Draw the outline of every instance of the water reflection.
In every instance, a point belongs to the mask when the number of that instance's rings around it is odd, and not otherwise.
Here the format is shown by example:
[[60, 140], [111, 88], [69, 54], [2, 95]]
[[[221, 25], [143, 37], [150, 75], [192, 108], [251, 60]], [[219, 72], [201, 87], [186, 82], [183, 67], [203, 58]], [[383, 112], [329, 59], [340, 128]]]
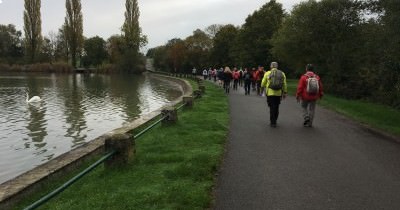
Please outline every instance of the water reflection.
[[45, 119], [46, 109], [41, 107], [41, 103], [36, 103], [38, 104], [28, 104], [29, 117], [28, 120], [29, 124], [25, 127], [29, 130], [28, 135], [32, 141], [35, 147], [39, 149], [45, 146], [46, 142], [44, 141], [44, 137], [47, 136], [46, 125], [47, 123]]
[[73, 77], [68, 80], [72, 82], [72, 84], [63, 90], [61, 94], [63, 96], [65, 109], [64, 112], [66, 127], [66, 134], [63, 136], [72, 138], [72, 147], [74, 147], [83, 143], [84, 143], [87, 136], [84, 131], [87, 128], [85, 119], [83, 114], [86, 112], [86, 108], [83, 103], [84, 98], [81, 90], [84, 89], [84, 83], [81, 81], [80, 74], [72, 75], [70, 76]]
[[[111, 130], [121, 126], [125, 123], [157, 109], [168, 103], [181, 95], [181, 90], [175, 84], [149, 78], [145, 76], [131, 75], [97, 75], [83, 74], [39, 75], [35, 74], [17, 75], [0, 75], [0, 125], [0, 183], [34, 167]], [[26, 91], [30, 96], [37, 95], [42, 98], [42, 102], [37, 104], [26, 104]]]

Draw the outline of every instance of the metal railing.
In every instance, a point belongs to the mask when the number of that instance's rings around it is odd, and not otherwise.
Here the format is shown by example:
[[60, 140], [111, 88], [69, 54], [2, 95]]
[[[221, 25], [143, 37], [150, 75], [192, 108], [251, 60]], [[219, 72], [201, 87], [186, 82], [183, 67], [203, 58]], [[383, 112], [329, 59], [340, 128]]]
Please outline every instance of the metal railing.
[[[39, 207], [63, 191], [75, 182], [94, 169], [99, 165], [105, 161], [116, 153], [116, 151], [111, 151], [103, 156], [97, 161], [81, 172], [53, 191], [44, 196], [43, 197], [27, 207], [23, 209], [26, 210], [31, 210], [35, 209]], [[166, 115], [161, 117], [161, 118], [142, 130], [134, 136], [135, 140], [164, 120], [169, 116]], [[187, 104], [185, 103], [180, 104], [176, 109], [179, 110]]]
[[24, 209], [25, 210], [30, 210], [35, 209], [43, 204], [66, 189], [68, 187], [98, 166], [99, 165], [115, 154], [115, 151], [113, 151], [108, 153], [102, 157], [97, 161], [84, 170], [80, 173], [72, 178], [61, 186], [50, 193], [46, 195], [40, 199]]

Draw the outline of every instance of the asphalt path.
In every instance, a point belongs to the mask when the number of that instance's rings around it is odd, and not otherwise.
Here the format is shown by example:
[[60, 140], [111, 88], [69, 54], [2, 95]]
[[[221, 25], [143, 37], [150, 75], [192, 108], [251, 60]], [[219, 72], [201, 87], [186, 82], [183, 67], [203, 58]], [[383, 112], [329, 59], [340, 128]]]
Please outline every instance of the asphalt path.
[[289, 97], [281, 103], [277, 128], [270, 128], [269, 123], [269, 113], [265, 97], [256, 96], [253, 91], [249, 97], [245, 95], [241, 87], [238, 92], [231, 89], [229, 96], [230, 112], [230, 130], [224, 159], [218, 176], [213, 209], [221, 210], [283, 209], [347, 209], [351, 210], [362, 209], [400, 209], [400, 144], [375, 133], [370, 132], [364, 127], [336, 113], [317, 106], [313, 128], [304, 128], [300, 105], [296, 101], [294, 97]]

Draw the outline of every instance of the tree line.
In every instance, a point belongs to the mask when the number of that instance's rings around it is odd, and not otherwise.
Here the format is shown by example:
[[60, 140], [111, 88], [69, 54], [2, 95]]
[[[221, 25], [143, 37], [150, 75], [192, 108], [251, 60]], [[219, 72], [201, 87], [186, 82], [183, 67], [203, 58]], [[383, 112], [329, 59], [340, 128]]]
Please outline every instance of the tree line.
[[306, 63], [313, 63], [316, 67], [316, 72], [320, 74], [329, 93], [352, 99], [366, 99], [400, 108], [400, 1], [394, 0], [312, 0], [304, 1], [294, 6], [290, 13], [286, 12], [280, 3], [271, 0], [246, 18], [245, 23], [241, 26], [213, 24], [203, 30], [197, 29], [186, 39], [173, 38], [164, 45], [153, 48], [148, 51], [147, 56], [152, 57], [155, 68], [165, 71], [181, 73], [189, 73], [193, 67], [200, 68], [217, 68], [225, 66], [246, 67], [268, 66], [271, 61], [279, 61], [281, 69], [292, 78], [298, 78], [304, 71]]
[[22, 37], [22, 32], [17, 30], [14, 24], [0, 25], [0, 64], [17, 65], [43, 63], [50, 63], [64, 62], [75, 67], [97, 67], [106, 66], [109, 68], [130, 72], [141, 71], [144, 69], [144, 56], [139, 53], [139, 48], [145, 45], [148, 42], [146, 36], [142, 35], [138, 20], [140, 15], [137, 0], [126, 0], [125, 20], [121, 28], [121, 34], [112, 36], [106, 40], [98, 36], [87, 38], [83, 36], [83, 18], [81, 0], [65, 0], [66, 13], [65, 20], [62, 26], [59, 28], [57, 33], [51, 32], [46, 36], [43, 37], [41, 30], [42, 25], [41, 16], [41, 0], [24, 0], [24, 30], [24, 37]]

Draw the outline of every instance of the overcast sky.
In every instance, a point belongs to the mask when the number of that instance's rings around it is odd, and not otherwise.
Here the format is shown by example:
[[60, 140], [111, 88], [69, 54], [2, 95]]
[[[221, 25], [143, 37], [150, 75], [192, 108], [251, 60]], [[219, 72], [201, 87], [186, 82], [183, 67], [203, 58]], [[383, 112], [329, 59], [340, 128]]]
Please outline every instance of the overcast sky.
[[[148, 41], [147, 49], [164, 44], [169, 40], [175, 38], [185, 38], [190, 35], [197, 29], [203, 29], [212, 24], [233, 24], [237, 26], [242, 25], [245, 21], [246, 17], [269, 1], [267, 0], [138, 0], [140, 12], [140, 24], [143, 34], [147, 35]], [[84, 36], [91, 37], [98, 35], [106, 40], [113, 34], [120, 34], [120, 29], [124, 20], [125, 4], [125, 0], [82, 0], [82, 11], [84, 19], [83, 23], [84, 27]], [[65, 13], [65, 0], [41, 0], [42, 28], [42, 35], [47, 36], [50, 31], [57, 32], [64, 21]], [[15, 24], [17, 29], [23, 31], [23, 20], [24, 0], [0, 0], [0, 24]], [[304, 0], [277, 0], [277, 2], [282, 3], [285, 10], [290, 11], [293, 6]]]

